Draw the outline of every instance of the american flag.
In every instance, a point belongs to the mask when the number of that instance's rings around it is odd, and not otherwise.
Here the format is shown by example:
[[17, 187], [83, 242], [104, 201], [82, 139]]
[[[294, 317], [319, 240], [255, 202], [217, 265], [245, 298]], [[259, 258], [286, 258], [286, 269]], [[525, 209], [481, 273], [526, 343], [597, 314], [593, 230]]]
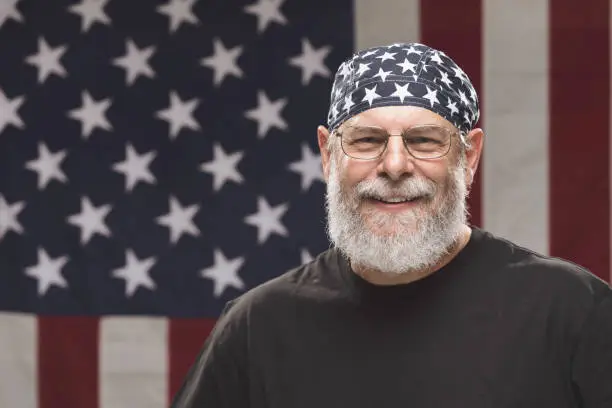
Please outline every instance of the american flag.
[[532, 0], [349, 0], [323, 1], [277, 0], [0, 0], [0, 406], [27, 408], [167, 407], [225, 302], [327, 249], [322, 183], [315, 127], [325, 121], [333, 71], [353, 50], [386, 43], [418, 41], [440, 49], [457, 61], [471, 78], [481, 98], [485, 148], [470, 204], [473, 223], [535, 250], [581, 263], [603, 279], [610, 280], [610, 6], [608, 1]]

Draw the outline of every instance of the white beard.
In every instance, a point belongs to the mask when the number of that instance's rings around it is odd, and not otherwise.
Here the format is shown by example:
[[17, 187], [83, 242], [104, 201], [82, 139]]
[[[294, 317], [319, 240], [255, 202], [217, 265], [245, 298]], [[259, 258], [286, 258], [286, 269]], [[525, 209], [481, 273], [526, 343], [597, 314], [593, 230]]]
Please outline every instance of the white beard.
[[[452, 249], [459, 239], [467, 219], [466, 198], [468, 194], [464, 174], [465, 159], [461, 159], [459, 165], [449, 170], [449, 174], [445, 185], [437, 185], [429, 179], [412, 177], [397, 184], [383, 177], [358, 183], [352, 190], [346, 191], [342, 185], [333, 152], [332, 154], [326, 198], [326, 208], [328, 220], [327, 232], [331, 241], [354, 265], [388, 274], [399, 274], [412, 273], [434, 266]], [[414, 210], [409, 210], [394, 214], [376, 210], [370, 207], [365, 210], [361, 208], [365, 198], [374, 195], [387, 195], [392, 191], [401, 196], [423, 196], [428, 197], [419, 202]]]

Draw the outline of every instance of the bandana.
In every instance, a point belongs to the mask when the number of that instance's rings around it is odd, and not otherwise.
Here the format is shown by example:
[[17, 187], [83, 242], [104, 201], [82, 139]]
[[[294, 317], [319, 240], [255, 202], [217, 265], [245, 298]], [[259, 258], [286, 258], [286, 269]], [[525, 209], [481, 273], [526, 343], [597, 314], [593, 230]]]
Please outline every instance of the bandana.
[[336, 74], [331, 94], [328, 121], [329, 130], [333, 131], [345, 121], [355, 115], [371, 108], [383, 106], [396, 106], [401, 105], [422, 107], [430, 110], [449, 121], [461, 131], [467, 133], [474, 127], [480, 117], [478, 98], [475, 90], [470, 80], [463, 70], [449, 57], [443, 52], [419, 43], [397, 43], [387, 46], [373, 47], [359, 52], [341, 64]]

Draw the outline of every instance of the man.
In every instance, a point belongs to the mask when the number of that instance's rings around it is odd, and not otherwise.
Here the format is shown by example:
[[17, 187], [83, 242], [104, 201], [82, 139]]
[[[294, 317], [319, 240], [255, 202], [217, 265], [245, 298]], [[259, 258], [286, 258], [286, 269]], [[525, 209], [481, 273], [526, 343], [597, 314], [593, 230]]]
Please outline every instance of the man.
[[299, 408], [351, 407], [588, 408], [612, 407], [612, 291], [610, 286], [576, 264], [535, 253], [467, 224], [466, 198], [483, 149], [483, 131], [475, 127], [479, 117], [478, 99], [469, 78], [446, 54], [421, 44], [396, 44], [361, 51], [340, 65], [332, 90], [327, 129], [321, 125], [317, 131], [327, 189], [328, 232], [333, 246], [310, 262], [248, 292], [228, 304], [172, 404], [177, 408]]

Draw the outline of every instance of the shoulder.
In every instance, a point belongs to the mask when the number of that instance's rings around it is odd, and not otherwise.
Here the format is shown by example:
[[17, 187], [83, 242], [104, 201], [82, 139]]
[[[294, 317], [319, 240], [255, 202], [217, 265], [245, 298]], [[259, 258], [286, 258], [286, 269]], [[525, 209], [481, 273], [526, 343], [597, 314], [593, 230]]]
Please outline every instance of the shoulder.
[[510, 240], [496, 235], [488, 231], [480, 230], [481, 238], [484, 243], [483, 248], [487, 248], [488, 252], [485, 256], [493, 262], [498, 261], [502, 263], [500, 270], [501, 276], [507, 284], [518, 284], [527, 292], [536, 291], [542, 294], [550, 293], [562, 296], [572, 296], [574, 301], [581, 299], [589, 303], [596, 303], [609, 296], [612, 290], [609, 283], [600, 278], [587, 268], [570, 260], [541, 253], [525, 247]]
[[228, 302], [222, 314], [223, 320], [232, 321], [246, 321], [263, 315], [268, 319], [292, 303], [302, 300], [325, 296], [334, 296], [344, 288], [337, 273], [341, 256], [336, 249], [332, 248], [321, 253], [311, 261], [287, 271], [276, 277], [248, 290], [240, 296]]

